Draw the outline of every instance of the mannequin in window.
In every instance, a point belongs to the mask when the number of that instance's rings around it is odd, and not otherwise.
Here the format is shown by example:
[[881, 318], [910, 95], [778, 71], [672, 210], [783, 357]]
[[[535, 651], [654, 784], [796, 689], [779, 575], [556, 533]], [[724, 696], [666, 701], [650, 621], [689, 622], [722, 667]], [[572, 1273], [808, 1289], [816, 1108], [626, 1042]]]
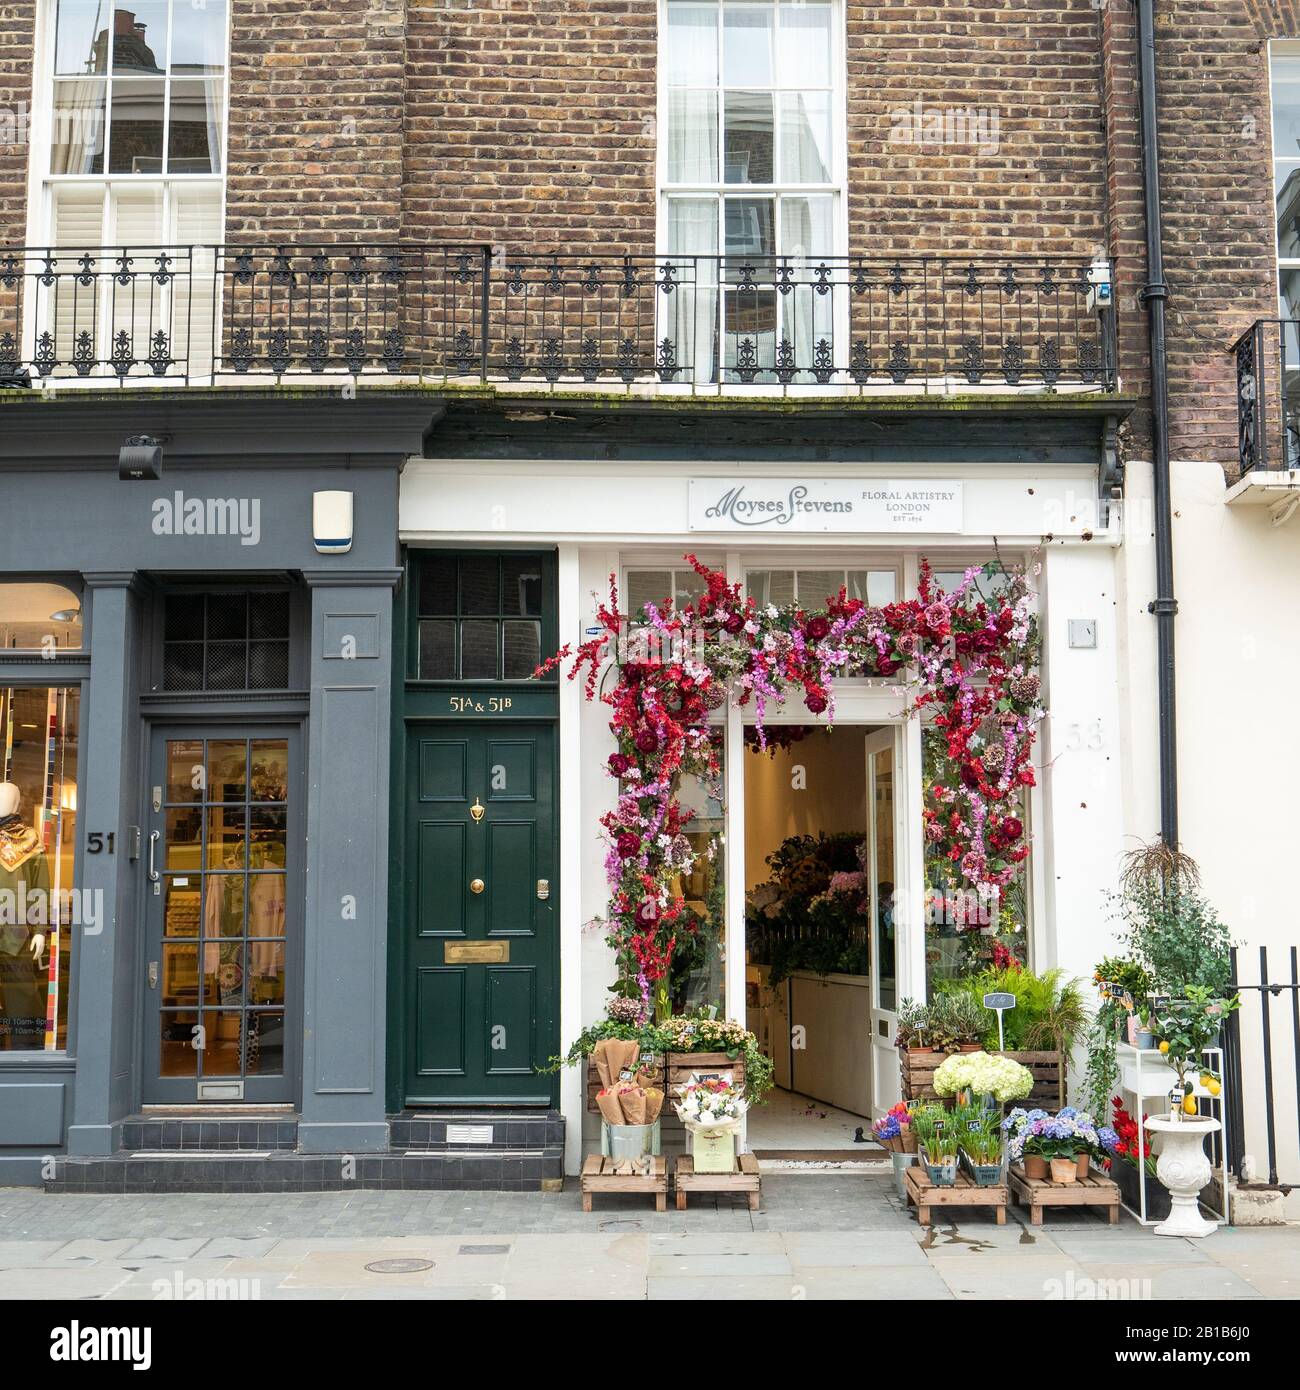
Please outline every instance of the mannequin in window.
[[0, 1050], [39, 1050], [44, 1036], [46, 984], [44, 966], [46, 935], [44, 925], [49, 919], [49, 870], [37, 832], [19, 816], [21, 790], [13, 783], [0, 781]]

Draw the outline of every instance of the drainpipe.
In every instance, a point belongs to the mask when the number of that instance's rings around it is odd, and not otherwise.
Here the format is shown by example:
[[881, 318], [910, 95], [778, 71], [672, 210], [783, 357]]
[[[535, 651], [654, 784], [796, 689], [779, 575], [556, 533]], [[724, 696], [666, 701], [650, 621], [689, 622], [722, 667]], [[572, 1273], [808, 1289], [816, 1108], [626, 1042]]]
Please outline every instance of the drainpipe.
[[1178, 818], [1175, 665], [1175, 618], [1179, 607], [1174, 595], [1165, 302], [1169, 291], [1164, 279], [1160, 202], [1155, 41], [1154, 28], [1154, 0], [1135, 0], [1138, 43], [1138, 75], [1145, 215], [1147, 282], [1138, 297], [1147, 310], [1149, 327], [1156, 554], [1156, 597], [1147, 607], [1157, 621], [1157, 687], [1159, 720], [1160, 810], [1162, 841], [1171, 848], [1178, 844]]

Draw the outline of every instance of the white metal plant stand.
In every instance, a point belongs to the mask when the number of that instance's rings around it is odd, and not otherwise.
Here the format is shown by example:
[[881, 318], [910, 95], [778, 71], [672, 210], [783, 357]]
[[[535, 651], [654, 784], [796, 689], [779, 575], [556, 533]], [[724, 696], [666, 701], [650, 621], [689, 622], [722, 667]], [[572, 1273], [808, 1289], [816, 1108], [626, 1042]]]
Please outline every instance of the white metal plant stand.
[[[1121, 1089], [1135, 1096], [1138, 1133], [1138, 1154], [1142, 1154], [1148, 1133], [1169, 1134], [1167, 1126], [1144, 1120], [1145, 1102], [1149, 1099], [1160, 1099], [1159, 1117], [1168, 1116], [1168, 1095], [1177, 1083], [1177, 1076], [1158, 1050], [1137, 1048], [1126, 1042], [1117, 1045]], [[1212, 1096], [1197, 1080], [1192, 1091], [1199, 1101], [1208, 1102], [1215, 1114], [1213, 1126], [1200, 1131], [1200, 1142], [1216, 1130], [1223, 1130], [1218, 1170], [1223, 1198], [1223, 1212], [1211, 1224], [1228, 1224], [1230, 1217], [1226, 1091], [1222, 1085], [1219, 1096]], [[1148, 1216], [1147, 1175], [1144, 1163], [1140, 1160], [1136, 1163], [1139, 1197], [1138, 1210], [1129, 1209], [1142, 1225], [1156, 1226], [1156, 1218]], [[1201, 1053], [1211, 1070], [1224, 1077], [1222, 1047], [1210, 1047]], [[1212, 1179], [1215, 1170], [1207, 1158], [1202, 1187]], [[1189, 1126], [1196, 1122], [1193, 1117], [1184, 1117]], [[1157, 1160], [1157, 1174], [1163, 1179]]]

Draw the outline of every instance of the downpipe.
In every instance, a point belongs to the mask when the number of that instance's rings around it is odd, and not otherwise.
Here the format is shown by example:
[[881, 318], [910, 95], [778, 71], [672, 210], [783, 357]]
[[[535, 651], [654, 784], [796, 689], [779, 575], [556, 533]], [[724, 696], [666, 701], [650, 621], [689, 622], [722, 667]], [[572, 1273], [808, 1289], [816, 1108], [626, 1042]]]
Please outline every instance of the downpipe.
[[1135, 0], [1138, 47], [1138, 80], [1144, 198], [1147, 282], [1138, 295], [1147, 312], [1149, 328], [1156, 570], [1156, 596], [1147, 608], [1157, 622], [1157, 690], [1159, 721], [1160, 817], [1162, 841], [1171, 848], [1179, 844], [1178, 809], [1175, 662], [1175, 619], [1178, 609], [1174, 591], [1166, 325], [1167, 286], [1164, 274], [1160, 201], [1154, 0]]

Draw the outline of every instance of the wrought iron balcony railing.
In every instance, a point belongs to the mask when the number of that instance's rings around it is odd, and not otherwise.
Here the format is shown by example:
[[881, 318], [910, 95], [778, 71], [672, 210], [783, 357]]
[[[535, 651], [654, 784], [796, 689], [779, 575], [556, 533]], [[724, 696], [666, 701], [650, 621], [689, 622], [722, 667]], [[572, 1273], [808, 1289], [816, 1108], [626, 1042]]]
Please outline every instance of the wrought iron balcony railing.
[[381, 246], [41, 248], [0, 251], [0, 380], [217, 383], [336, 375], [420, 380], [477, 380], [564, 389], [652, 389], [673, 392], [850, 392], [1115, 389], [1113, 316], [1090, 307], [1090, 258], [804, 258], [688, 256], [625, 257], [494, 255], [484, 246]]
[[1300, 467], [1300, 320], [1262, 319], [1255, 322], [1233, 345], [1236, 364], [1239, 463], [1242, 475], [1257, 470], [1282, 470]]

